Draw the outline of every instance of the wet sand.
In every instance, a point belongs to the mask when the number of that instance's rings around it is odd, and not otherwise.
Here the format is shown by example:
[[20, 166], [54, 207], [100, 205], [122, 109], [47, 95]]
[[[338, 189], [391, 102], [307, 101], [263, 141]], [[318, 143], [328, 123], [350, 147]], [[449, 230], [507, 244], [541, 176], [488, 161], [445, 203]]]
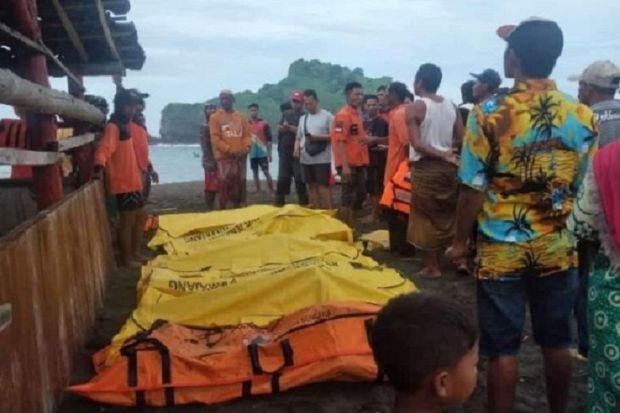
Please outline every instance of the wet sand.
[[[260, 397], [212, 406], [182, 406], [173, 408], [145, 409], [114, 407], [97, 404], [72, 395], [66, 395], [58, 411], [64, 413], [113, 413], [130, 412], [159, 413], [313, 413], [390, 413], [394, 395], [389, 386], [366, 383], [355, 384], [325, 383], [294, 390], [274, 396]], [[93, 353], [106, 345], [135, 307], [136, 286], [139, 271], [119, 271], [110, 276], [104, 308], [90, 338], [78, 357], [72, 383], [87, 381], [93, 374], [89, 359]], [[442, 278], [434, 280], [419, 279], [413, 275], [421, 268], [420, 260], [404, 261], [386, 252], [379, 252], [370, 254], [380, 262], [397, 269], [405, 276], [413, 280], [419, 289], [445, 295], [475, 311], [475, 283], [473, 278], [459, 276], [446, 265]], [[524, 342], [520, 356], [518, 393], [515, 412], [524, 413], [548, 412], [542, 361], [539, 350], [534, 344], [528, 324], [526, 333], [529, 338]], [[204, 211], [204, 204], [201, 182], [155, 185], [148, 207], [151, 211], [174, 212]], [[583, 412], [586, 376], [584, 363], [576, 362], [568, 412]], [[486, 402], [486, 362], [482, 360], [480, 366], [479, 386], [470, 401], [462, 408], [452, 410], [452, 412], [482, 413], [487, 411]], [[252, 203], [271, 203], [272, 197], [268, 194], [255, 194], [250, 183], [248, 200]], [[356, 230], [360, 233], [384, 227], [380, 221], [367, 225], [360, 225]], [[295, 197], [289, 197], [289, 202], [295, 202]]]

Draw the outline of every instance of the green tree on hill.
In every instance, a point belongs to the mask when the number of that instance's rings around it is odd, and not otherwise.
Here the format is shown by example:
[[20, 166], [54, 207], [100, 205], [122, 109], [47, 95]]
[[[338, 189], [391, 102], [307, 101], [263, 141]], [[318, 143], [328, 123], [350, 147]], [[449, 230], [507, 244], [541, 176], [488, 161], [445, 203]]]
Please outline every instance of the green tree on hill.
[[[393, 80], [388, 77], [374, 78], [365, 78], [363, 70], [359, 68], [351, 69], [338, 65], [323, 63], [317, 60], [309, 60], [299, 59], [290, 65], [287, 77], [275, 84], [265, 84], [257, 92], [245, 91], [235, 94], [237, 110], [244, 111], [250, 103], [259, 103], [261, 110], [262, 116], [269, 121], [273, 129], [280, 118], [280, 104], [287, 101], [292, 90], [297, 89], [315, 89], [322, 103], [322, 107], [333, 113], [339, 109], [344, 103], [343, 89], [346, 83], [356, 81], [362, 84], [368, 93], [374, 93], [378, 86], [389, 83]], [[203, 122], [203, 103], [188, 104], [184, 103], [171, 103], [163, 107], [160, 132], [163, 143], [198, 143], [199, 131], [200, 126]], [[217, 98], [211, 98], [207, 102], [217, 103]]]

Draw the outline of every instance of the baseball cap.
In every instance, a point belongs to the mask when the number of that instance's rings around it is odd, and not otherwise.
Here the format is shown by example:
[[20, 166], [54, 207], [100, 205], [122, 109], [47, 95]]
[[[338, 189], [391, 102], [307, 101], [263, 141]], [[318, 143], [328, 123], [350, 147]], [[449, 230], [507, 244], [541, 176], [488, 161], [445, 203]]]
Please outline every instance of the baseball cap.
[[114, 98], [114, 102], [116, 106], [137, 105], [143, 102], [143, 98], [139, 92], [135, 89], [119, 89], [116, 94]]
[[290, 100], [295, 101], [299, 101], [299, 102], [303, 101], [303, 97], [304, 95], [302, 91], [298, 90], [294, 90], [291, 94], [290, 96]]
[[470, 75], [480, 82], [488, 85], [491, 90], [497, 89], [501, 84], [502, 80], [498, 72], [492, 69], [485, 69], [481, 74], [470, 73]]
[[516, 25], [504, 25], [498, 28], [496, 32], [498, 36], [508, 42], [509, 46], [519, 55], [523, 52], [530, 52], [536, 54], [547, 54], [556, 59], [561, 55], [563, 47], [563, 35], [562, 31], [556, 22], [539, 17], [531, 17]]
[[581, 81], [596, 86], [607, 89], [618, 89], [620, 85], [620, 68], [612, 62], [608, 60], [596, 61], [587, 67], [582, 74], [569, 77], [569, 80], [574, 81]]

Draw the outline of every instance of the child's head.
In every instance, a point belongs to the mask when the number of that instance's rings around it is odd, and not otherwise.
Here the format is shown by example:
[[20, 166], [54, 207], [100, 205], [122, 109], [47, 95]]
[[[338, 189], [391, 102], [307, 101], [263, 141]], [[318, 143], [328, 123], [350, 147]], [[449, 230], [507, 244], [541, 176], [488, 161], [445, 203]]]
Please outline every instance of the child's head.
[[423, 293], [413, 293], [394, 298], [380, 311], [373, 329], [372, 340], [374, 355], [378, 364], [398, 392], [407, 395], [415, 395], [425, 399], [425, 403], [431, 403], [440, 406], [460, 405], [467, 400], [475, 388], [477, 379], [478, 347], [478, 330], [475, 322], [462, 308], [448, 299]]

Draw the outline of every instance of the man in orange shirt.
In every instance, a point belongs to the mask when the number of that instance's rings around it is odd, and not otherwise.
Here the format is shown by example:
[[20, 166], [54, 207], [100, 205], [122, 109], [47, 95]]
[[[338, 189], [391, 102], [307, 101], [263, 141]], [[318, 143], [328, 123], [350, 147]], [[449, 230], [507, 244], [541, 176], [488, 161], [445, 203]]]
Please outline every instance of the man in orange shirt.
[[140, 102], [141, 98], [134, 90], [120, 89], [117, 93], [114, 100], [115, 110], [106, 126], [99, 146], [95, 155], [95, 178], [101, 178], [105, 169], [108, 193], [116, 197], [117, 205], [120, 214], [119, 231], [118, 230], [122, 265], [132, 268], [140, 268], [142, 240], [144, 222], [143, 205], [144, 207], [143, 185], [130, 130], [130, 121], [133, 117]]
[[335, 116], [332, 137], [334, 152], [335, 164], [342, 178], [342, 189], [341, 212], [344, 221], [349, 225], [353, 225], [353, 209], [361, 209], [366, 193], [366, 168], [369, 163], [369, 157], [368, 148], [365, 143], [365, 136], [364, 125], [360, 109], [362, 104], [364, 95], [362, 85], [356, 82], [350, 82], [346, 86], [344, 91], [347, 103]]
[[251, 131], [247, 119], [239, 112], [233, 108], [234, 96], [230, 90], [223, 90], [219, 96], [221, 109], [212, 115], [209, 124], [213, 154], [218, 166], [220, 198], [220, 207], [225, 210], [229, 199], [232, 203], [234, 208], [238, 208], [245, 204], [246, 198], [246, 184], [247, 158], [251, 145]]
[[159, 177], [157, 173], [154, 169], [149, 156], [149, 137], [143, 112], [145, 108], [145, 103], [144, 98], [148, 97], [148, 94], [141, 93], [134, 89], [130, 89], [140, 96], [141, 101], [137, 107], [136, 112], [130, 125], [130, 132], [132, 136], [134, 148], [136, 153], [136, 157], [139, 169], [140, 169], [143, 182], [143, 193], [145, 200], [149, 198], [152, 182], [159, 183]]

